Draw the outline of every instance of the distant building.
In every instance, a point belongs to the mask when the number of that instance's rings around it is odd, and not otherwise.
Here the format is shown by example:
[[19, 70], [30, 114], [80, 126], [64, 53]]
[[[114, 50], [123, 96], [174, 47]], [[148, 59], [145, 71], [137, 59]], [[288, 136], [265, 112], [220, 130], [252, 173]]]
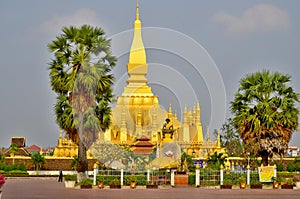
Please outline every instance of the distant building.
[[40, 147], [36, 145], [32, 145], [26, 148], [30, 153], [30, 154], [34, 155], [32, 154], [39, 154], [41, 150], [41, 147]]
[[26, 139], [25, 137], [12, 137], [11, 140], [11, 145], [14, 144], [16, 144], [18, 148], [18, 151], [14, 154], [12, 154], [12, 152], [11, 148], [8, 148], [3, 151], [3, 155], [4, 154], [7, 156], [11, 157], [12, 155], [17, 156], [30, 156], [30, 152], [25, 148], [26, 144], [25, 145]]
[[300, 156], [298, 147], [296, 146], [289, 146], [287, 152], [287, 157], [299, 157]]

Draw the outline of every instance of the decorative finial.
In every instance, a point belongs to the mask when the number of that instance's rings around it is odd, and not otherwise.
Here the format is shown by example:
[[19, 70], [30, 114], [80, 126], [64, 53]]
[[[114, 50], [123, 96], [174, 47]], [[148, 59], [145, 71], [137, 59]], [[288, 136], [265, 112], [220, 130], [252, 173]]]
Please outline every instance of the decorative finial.
[[138, 0], [136, 0], [136, 20], [139, 20], [139, 11]]
[[210, 136], [209, 127], [207, 125], [207, 141], [210, 141]]
[[168, 118], [171, 119], [173, 115], [172, 109], [172, 107], [171, 103], [169, 107]]
[[220, 149], [221, 145], [221, 140], [220, 129], [218, 129], [218, 136], [217, 141], [217, 145]]

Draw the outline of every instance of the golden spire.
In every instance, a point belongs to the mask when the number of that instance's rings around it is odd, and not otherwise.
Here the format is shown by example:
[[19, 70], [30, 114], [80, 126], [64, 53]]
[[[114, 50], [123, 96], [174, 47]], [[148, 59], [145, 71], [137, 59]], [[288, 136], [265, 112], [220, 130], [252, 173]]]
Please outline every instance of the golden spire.
[[172, 119], [173, 115], [172, 106], [170, 103], [168, 115], [167, 117], [170, 119]]
[[221, 148], [221, 142], [220, 129], [218, 129], [218, 133], [217, 142], [217, 147], [220, 148]]
[[[137, 64], [139, 65], [146, 64], [146, 55], [145, 50], [142, 39], [141, 30], [141, 22], [139, 18], [139, 12], [138, 1], [136, 1], [136, 18], [134, 24], [134, 36], [132, 44], [130, 51], [129, 59], [129, 63], [127, 64]], [[128, 66], [128, 72], [130, 72], [131, 67], [130, 69]]]
[[136, 20], [139, 20], [139, 13], [138, 0], [136, 0]]
[[207, 125], [207, 134], [206, 138], [207, 136], [207, 141], [212, 141], [210, 139], [210, 135], [209, 128]]

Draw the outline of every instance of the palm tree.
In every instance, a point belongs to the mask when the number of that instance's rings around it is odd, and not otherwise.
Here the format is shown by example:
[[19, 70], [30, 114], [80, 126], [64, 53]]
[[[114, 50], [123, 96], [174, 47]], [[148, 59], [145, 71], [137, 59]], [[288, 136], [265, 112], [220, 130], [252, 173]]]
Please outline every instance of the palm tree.
[[240, 133], [246, 151], [257, 157], [262, 157], [262, 165], [268, 165], [268, 158], [272, 158], [275, 154], [281, 157], [284, 155], [293, 132], [298, 128], [298, 116], [299, 110], [295, 107], [295, 103], [299, 101], [299, 94], [295, 93], [292, 87], [288, 85], [291, 80], [291, 77], [277, 72], [272, 73], [267, 70], [248, 75], [240, 80], [240, 87], [237, 93], [236, 93], [234, 101], [231, 102], [231, 111], [235, 116], [233, 119], [234, 124]]
[[224, 168], [225, 164], [225, 161], [227, 156], [222, 153], [219, 153], [215, 151], [215, 152], [208, 157], [207, 161], [210, 167], [212, 167], [214, 169], [220, 169], [221, 164]]
[[14, 163], [14, 158], [15, 154], [17, 154], [19, 150], [18, 145], [15, 143], [14, 143], [10, 145], [10, 156], [13, 157], [13, 165]]
[[49, 50], [54, 53], [54, 58], [49, 65], [50, 75], [52, 90], [57, 93], [57, 102], [55, 105], [56, 120], [60, 128], [64, 129], [71, 139], [78, 144], [78, 164], [77, 168], [78, 174], [78, 182], [83, 179], [88, 168], [86, 152], [96, 139], [99, 132], [107, 129], [110, 124], [110, 102], [112, 102], [112, 90], [111, 86], [113, 82], [113, 76], [110, 72], [116, 61], [115, 57], [111, 55], [110, 48], [110, 40], [105, 39], [104, 32], [101, 28], [84, 25], [79, 28], [71, 26], [62, 28], [62, 34], [58, 36], [48, 46]]
[[35, 165], [35, 169], [38, 171], [41, 167], [42, 168], [45, 163], [45, 159], [44, 156], [43, 156], [39, 154], [35, 154], [31, 156], [31, 162]]

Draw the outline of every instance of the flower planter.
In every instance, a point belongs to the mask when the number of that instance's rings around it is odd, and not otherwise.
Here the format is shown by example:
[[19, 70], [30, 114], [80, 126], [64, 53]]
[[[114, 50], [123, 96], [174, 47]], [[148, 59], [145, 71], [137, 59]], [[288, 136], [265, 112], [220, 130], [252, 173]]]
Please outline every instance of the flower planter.
[[65, 188], [74, 188], [75, 186], [76, 181], [65, 181]]
[[232, 189], [232, 185], [220, 185], [220, 188], [223, 189]]
[[79, 188], [84, 189], [92, 189], [92, 185], [90, 184], [83, 184], [79, 186], [81, 187]]
[[104, 182], [98, 182], [98, 187], [99, 189], [103, 189], [104, 187]]
[[293, 189], [293, 185], [289, 184], [284, 184], [280, 186], [282, 187], [280, 188], [285, 189]]
[[295, 182], [296, 188], [299, 189], [300, 189], [300, 182], [296, 181], [298, 182]]
[[135, 189], [136, 187], [136, 182], [130, 182], [130, 187], [131, 189]]
[[273, 182], [273, 189], [279, 189], [280, 182]]
[[158, 187], [158, 185], [154, 184], [150, 184], [146, 185], [146, 188], [149, 189], [157, 189]]
[[264, 185], [250, 185], [250, 188], [253, 189], [262, 189], [262, 186]]
[[240, 189], [246, 189], [247, 184], [245, 183], [247, 182], [240, 182]]
[[121, 185], [110, 185], [110, 189], [121, 189]]

